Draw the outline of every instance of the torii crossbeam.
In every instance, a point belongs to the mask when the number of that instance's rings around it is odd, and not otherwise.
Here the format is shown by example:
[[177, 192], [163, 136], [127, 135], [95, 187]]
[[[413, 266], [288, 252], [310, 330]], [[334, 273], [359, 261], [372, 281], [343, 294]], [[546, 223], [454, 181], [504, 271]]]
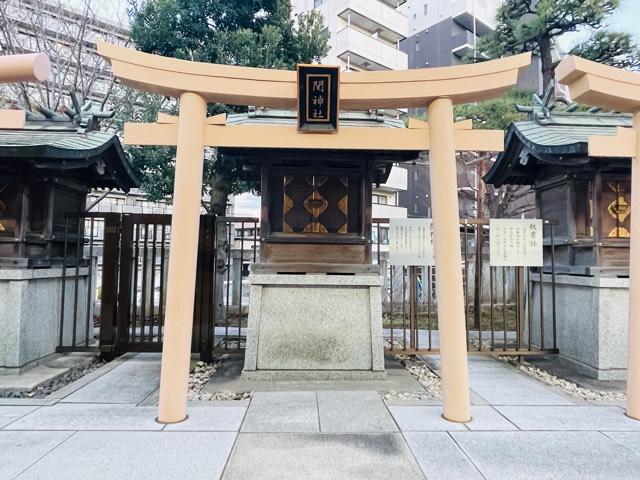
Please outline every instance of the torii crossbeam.
[[455, 422], [470, 421], [469, 393], [462, 279], [455, 152], [459, 150], [502, 151], [503, 131], [472, 131], [468, 121], [456, 126], [453, 120], [453, 105], [497, 97], [516, 84], [519, 71], [530, 64], [530, 53], [479, 64], [417, 70], [343, 73], [340, 80], [340, 108], [345, 110], [420, 107], [428, 107], [428, 125], [413, 121], [407, 129], [342, 128], [334, 134], [301, 133], [293, 126], [226, 126], [223, 117], [206, 118], [206, 102], [295, 109], [297, 100], [297, 72], [198, 63], [146, 54], [100, 42], [97, 51], [111, 62], [114, 74], [127, 86], [180, 99], [179, 118], [162, 115], [156, 124], [139, 125], [130, 124], [125, 127], [125, 143], [152, 145], [177, 145], [171, 249], [170, 253], [158, 421], [167, 423], [185, 420], [196, 265], [200, 195], [204, 146], [231, 147], [382, 150], [430, 150], [430, 172], [435, 248], [438, 311], [442, 366], [444, 417]]
[[605, 157], [631, 157], [631, 207], [629, 285], [629, 316], [627, 378], [627, 416], [640, 421], [640, 212], [640, 139], [640, 74], [586, 60], [579, 57], [571, 56], [562, 61], [555, 70], [557, 79], [568, 86], [574, 100], [591, 105], [623, 112], [633, 112], [633, 128], [618, 128], [616, 136], [591, 136], [588, 146], [590, 156]]

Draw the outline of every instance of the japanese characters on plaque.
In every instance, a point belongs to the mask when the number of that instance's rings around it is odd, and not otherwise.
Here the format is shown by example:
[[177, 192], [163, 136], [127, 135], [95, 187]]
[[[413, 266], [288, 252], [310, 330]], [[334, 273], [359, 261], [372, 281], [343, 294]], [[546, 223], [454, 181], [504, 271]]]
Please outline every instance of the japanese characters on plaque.
[[389, 260], [392, 265], [427, 266], [435, 265], [433, 241], [432, 219], [402, 219], [390, 219], [389, 230]]
[[340, 69], [336, 66], [308, 65], [297, 65], [298, 81], [298, 126], [301, 131], [318, 132], [333, 132], [338, 130], [339, 102], [339, 81]]
[[543, 266], [543, 221], [538, 219], [490, 219], [490, 266]]

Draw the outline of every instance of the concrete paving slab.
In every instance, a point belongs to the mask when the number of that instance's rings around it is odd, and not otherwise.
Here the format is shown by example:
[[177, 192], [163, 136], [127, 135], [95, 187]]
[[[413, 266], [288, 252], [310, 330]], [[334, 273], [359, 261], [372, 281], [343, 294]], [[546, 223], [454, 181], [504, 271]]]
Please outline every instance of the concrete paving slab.
[[243, 406], [217, 406], [188, 408], [188, 417], [185, 421], [174, 424], [168, 424], [163, 431], [208, 431], [212, 432], [239, 431], [240, 427], [245, 415], [247, 408]]
[[634, 451], [640, 455], [640, 432], [602, 432], [607, 436], [618, 442], [627, 448]]
[[509, 421], [491, 406], [472, 406], [471, 409], [472, 421], [465, 424], [471, 431], [510, 431], [517, 430], [517, 427]]
[[241, 432], [308, 432], [315, 433], [320, 431], [316, 393], [312, 392], [256, 392], [253, 396], [244, 421], [241, 428]]
[[79, 390], [64, 398], [62, 402], [87, 403], [136, 404], [142, 401], [159, 386], [160, 376], [160, 354], [147, 353], [139, 354], [105, 374], [99, 377]]
[[424, 388], [416, 380], [400, 363], [392, 357], [385, 357], [385, 367], [387, 374], [384, 379], [376, 380], [274, 380], [267, 381], [255, 380], [248, 380], [241, 376], [244, 360], [244, 355], [233, 355], [225, 360], [215, 374], [204, 387], [204, 391], [213, 393], [227, 391], [239, 392], [284, 391], [380, 391], [413, 392], [425, 392]]
[[429, 480], [483, 480], [482, 476], [476, 468], [457, 445], [450, 435], [444, 432], [408, 432], [403, 435], [426, 476]]
[[627, 417], [622, 409], [615, 407], [577, 406], [570, 407], [538, 406], [521, 407], [515, 406], [494, 407], [510, 421], [523, 430], [544, 430], [548, 431], [561, 430], [590, 431], [602, 431], [606, 430], [615, 431], [640, 431], [640, 422]]
[[235, 439], [236, 433], [184, 432], [79, 432], [19, 476], [19, 480], [58, 480], [79, 479], [106, 480], [135, 478], [136, 480], [219, 479]]
[[391, 478], [400, 478], [404, 480], [424, 480], [424, 477], [410, 451], [400, 434], [250, 434], [240, 433], [223, 476], [224, 480], [252, 479], [271, 480], [293, 479], [322, 480], [346, 479], [353, 480], [387, 480]]
[[22, 472], [59, 445], [72, 435], [74, 432], [32, 432], [0, 431], [0, 452], [2, 452], [2, 461], [0, 461], [0, 479], [12, 479]]
[[65, 367], [61, 368], [53, 368], [46, 365], [38, 365], [19, 374], [14, 374], [0, 375], [0, 392], [6, 391], [27, 392], [33, 390], [38, 386], [54, 379], [68, 372], [70, 369]]
[[467, 430], [464, 424], [446, 421], [442, 416], [442, 407], [438, 406], [389, 406], [390, 411], [402, 432], [415, 431], [440, 431]]
[[382, 401], [380, 395], [376, 392], [332, 392], [317, 392], [318, 406], [320, 422], [320, 431], [324, 433], [361, 433], [394, 432], [398, 431], [396, 424]]
[[0, 406], [0, 428], [4, 427], [27, 414], [32, 412], [39, 407], [33, 406]]
[[570, 398], [547, 389], [541, 385], [519, 385], [509, 380], [502, 381], [497, 381], [480, 384], [476, 382], [470, 381], [471, 390], [486, 400], [492, 405], [548, 405], [552, 406], [573, 405], [577, 404]]
[[598, 432], [454, 432], [450, 434], [487, 480], [549, 480], [568, 479], [593, 480], [637, 480], [640, 469], [640, 456], [623, 448], [615, 441]]
[[17, 430], [147, 430], [159, 430], [164, 426], [154, 421], [157, 413], [156, 408], [146, 407], [136, 407], [131, 405], [79, 404], [67, 404], [59, 403], [52, 406], [42, 407], [12, 423], [4, 429]]

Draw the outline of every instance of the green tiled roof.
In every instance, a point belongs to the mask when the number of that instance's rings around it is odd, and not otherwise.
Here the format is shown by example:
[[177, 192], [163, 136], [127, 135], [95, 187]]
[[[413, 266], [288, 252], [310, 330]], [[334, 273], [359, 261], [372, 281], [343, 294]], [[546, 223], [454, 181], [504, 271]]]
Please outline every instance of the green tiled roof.
[[52, 121], [30, 122], [21, 129], [0, 129], [0, 175], [27, 175], [32, 172], [60, 174], [64, 171], [66, 175], [80, 177], [91, 187], [130, 189], [138, 186], [139, 182], [127, 159], [117, 135], [98, 131], [80, 132], [78, 128]]
[[588, 141], [591, 136], [600, 135], [615, 135], [617, 127], [632, 127], [632, 115], [615, 113], [552, 111], [547, 116], [535, 111], [528, 120], [512, 123], [507, 131], [504, 150], [500, 154], [490, 170], [483, 178], [486, 183], [498, 186], [505, 184], [532, 184], [541, 165], [554, 165], [570, 168], [588, 164], [593, 160], [588, 155]]

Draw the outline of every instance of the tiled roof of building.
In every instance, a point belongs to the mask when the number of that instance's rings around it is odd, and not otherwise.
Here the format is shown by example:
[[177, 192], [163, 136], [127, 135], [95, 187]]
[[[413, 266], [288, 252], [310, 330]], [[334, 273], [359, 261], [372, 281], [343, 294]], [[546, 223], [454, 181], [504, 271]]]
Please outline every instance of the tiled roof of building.
[[498, 186], [505, 184], [533, 184], [539, 165], [560, 165], [569, 168], [585, 165], [593, 161], [588, 155], [588, 138], [595, 135], [615, 135], [617, 127], [632, 127], [632, 116], [613, 112], [587, 111], [557, 111], [548, 108], [532, 107], [527, 120], [512, 123], [507, 131], [504, 151], [500, 153], [492, 167], [484, 177], [486, 183]]
[[0, 129], [0, 174], [9, 175], [24, 175], [33, 172], [45, 173], [50, 175], [64, 173], [70, 177], [81, 178], [89, 187], [104, 188], [118, 188], [126, 191], [137, 186], [139, 182], [128, 161], [118, 136], [114, 134], [81, 128], [75, 122], [41, 118], [35, 119], [31, 116], [24, 127], [19, 129]]

